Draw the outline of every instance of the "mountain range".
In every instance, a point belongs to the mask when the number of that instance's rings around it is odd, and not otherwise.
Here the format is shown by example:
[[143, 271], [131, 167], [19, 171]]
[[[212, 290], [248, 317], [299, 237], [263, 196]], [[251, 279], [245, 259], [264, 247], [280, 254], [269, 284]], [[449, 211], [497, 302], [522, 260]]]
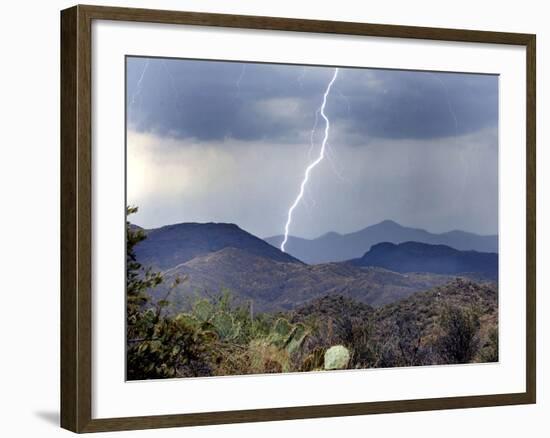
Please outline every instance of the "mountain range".
[[[361, 257], [374, 245], [382, 242], [399, 243], [411, 241], [435, 245], [444, 245], [463, 251], [470, 250], [494, 253], [498, 252], [498, 235], [481, 235], [457, 230], [438, 234], [432, 233], [422, 229], [403, 226], [393, 221], [386, 220], [379, 223], [348, 234], [342, 234], [331, 232], [314, 239], [307, 239], [289, 236], [285, 249], [287, 253], [308, 264], [344, 261]], [[265, 238], [265, 242], [279, 248], [284, 236], [279, 235]]]
[[227, 248], [243, 249], [249, 254], [271, 259], [275, 261], [294, 263], [301, 263], [300, 261], [288, 254], [283, 252], [267, 243], [263, 240], [243, 230], [236, 225], [225, 223], [180, 223], [182, 224], [169, 225], [154, 229], [146, 230], [147, 239], [136, 247], [136, 255], [142, 264], [161, 270], [165, 270], [186, 262], [196, 257], [206, 255]]
[[144, 265], [163, 272], [166, 280], [156, 294], [157, 299], [165, 295], [167, 285], [176, 277], [186, 279], [170, 296], [174, 313], [188, 306], [196, 295], [218, 295], [225, 290], [229, 290], [238, 302], [253, 303], [255, 309], [262, 311], [286, 311], [325, 295], [339, 295], [377, 307], [403, 299], [417, 292], [448, 283], [458, 276], [471, 278], [472, 272], [484, 279], [495, 279], [498, 266], [498, 255], [469, 251], [460, 251], [447, 246], [410, 242], [397, 245], [378, 242], [367, 251], [363, 250], [360, 257], [340, 262], [308, 264], [232, 224], [218, 223], [182, 223], [145, 231], [147, 238], [135, 247], [137, 259]]
[[225, 248], [210, 254], [200, 256], [166, 271], [165, 275], [169, 280], [177, 276], [186, 279], [176, 296], [169, 298], [180, 307], [185, 307], [185, 297], [196, 295], [217, 295], [224, 290], [230, 291], [238, 301], [245, 302], [253, 301], [255, 308], [261, 311], [284, 311], [324, 295], [339, 294], [374, 306], [378, 306], [401, 299], [421, 290], [427, 289], [450, 281], [454, 277], [427, 273], [419, 273], [403, 274], [376, 267], [358, 267], [348, 263], [334, 263], [311, 265], [289, 262], [282, 262], [251, 254], [241, 249]]
[[498, 255], [494, 253], [489, 253], [473, 251], [460, 251], [445, 245], [432, 245], [416, 242], [408, 242], [397, 244], [383, 242], [375, 245], [360, 258], [349, 261], [356, 266], [367, 267], [372, 266], [381, 267], [392, 271], [404, 273], [409, 272], [427, 272], [450, 275], [472, 273], [477, 273], [495, 281], [498, 276]]

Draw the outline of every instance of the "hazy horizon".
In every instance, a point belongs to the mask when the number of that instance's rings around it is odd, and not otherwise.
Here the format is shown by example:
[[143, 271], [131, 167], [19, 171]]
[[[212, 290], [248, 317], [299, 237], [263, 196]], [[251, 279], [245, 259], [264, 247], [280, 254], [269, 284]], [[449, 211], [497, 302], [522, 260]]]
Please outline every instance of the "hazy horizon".
[[[312, 136], [316, 113], [334, 68], [329, 67], [129, 57], [127, 61], [127, 202], [140, 208], [131, 221], [147, 229], [184, 222], [232, 223], [261, 238], [283, 234], [288, 210], [296, 196], [307, 165], [318, 155], [325, 125], [320, 116]], [[302, 201], [295, 210], [289, 235], [310, 239], [332, 232], [347, 234], [387, 220], [436, 233], [458, 230], [484, 235], [498, 235], [498, 77], [491, 75], [349, 68], [341, 68], [327, 101], [326, 112], [331, 124], [326, 157], [312, 172]]]
[[[341, 235], [353, 234], [353, 233], [358, 232], [370, 227], [378, 225], [384, 222], [393, 222], [404, 228], [419, 229], [426, 231], [433, 234], [442, 234], [452, 232], [464, 232], [474, 234], [481, 236], [498, 236], [498, 234], [481, 234], [466, 230], [455, 229], [440, 231], [434, 231], [426, 228], [410, 226], [391, 219], [386, 219], [379, 222], [369, 224], [361, 228], [349, 231], [350, 232], [341, 233], [333, 231], [328, 231], [313, 237], [308, 237], [300, 236], [290, 233], [288, 236], [308, 240], [314, 240], [323, 236], [324, 235], [334, 233]], [[138, 226], [146, 230], [156, 229], [168, 226], [172, 226], [186, 224], [207, 224], [211, 223], [218, 224], [236, 225], [243, 230], [262, 239], [267, 239], [282, 236], [283, 233], [263, 236], [261, 235], [256, 235], [238, 224], [229, 222], [216, 222], [212, 221], [200, 222], [177, 222], [169, 223], [153, 227], [143, 227], [142, 225], [132, 220], [130, 222], [134, 225]]]

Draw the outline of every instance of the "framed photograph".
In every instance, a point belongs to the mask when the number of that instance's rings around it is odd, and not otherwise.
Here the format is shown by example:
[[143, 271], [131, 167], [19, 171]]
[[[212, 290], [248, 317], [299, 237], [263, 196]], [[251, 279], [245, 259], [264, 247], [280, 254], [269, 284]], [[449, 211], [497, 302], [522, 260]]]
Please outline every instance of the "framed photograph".
[[61, 12], [61, 426], [76, 433], [535, 403], [535, 35], [510, 33], [88, 6], [76, 6]]

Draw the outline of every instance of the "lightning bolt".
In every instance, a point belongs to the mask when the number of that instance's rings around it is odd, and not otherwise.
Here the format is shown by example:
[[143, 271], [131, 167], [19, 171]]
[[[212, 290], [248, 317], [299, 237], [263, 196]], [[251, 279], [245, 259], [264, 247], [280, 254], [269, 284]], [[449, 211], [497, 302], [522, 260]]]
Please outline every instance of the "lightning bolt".
[[172, 88], [174, 92], [174, 96], [180, 95], [179, 94], [175, 84], [175, 79], [168, 66], [165, 60], [162, 60], [162, 64], [164, 69], [169, 77]]
[[328, 143], [327, 145], [326, 156], [327, 160], [329, 163], [333, 172], [341, 182], [352, 185], [351, 181], [340, 172], [336, 163], [337, 161], [334, 156], [334, 153], [332, 149]]
[[[458, 119], [453, 107], [450, 96], [449, 90], [446, 83], [437, 75], [431, 72], [428, 72], [430, 76], [436, 79], [442, 87], [447, 105], [448, 110], [454, 122], [455, 138], [455, 142], [456, 144], [459, 135], [458, 130]], [[461, 165], [467, 169], [462, 173], [462, 188], [461, 195], [464, 196], [466, 192], [465, 193], [465, 188], [470, 175], [472, 163], [470, 163], [465, 159], [463, 149], [459, 149], [460, 151], [460, 157]], [[461, 198], [457, 195], [454, 199], [452, 205], [455, 210], [458, 206]]]
[[303, 80], [307, 72], [307, 71], [306, 67], [302, 67], [301, 73], [297, 79], [297, 81], [299, 84], [300, 88], [303, 88]]
[[438, 76], [431, 72], [428, 72], [431, 76], [435, 78], [441, 85], [444, 91], [445, 98], [449, 112], [453, 118], [455, 130], [455, 135], [458, 136], [458, 120], [452, 106], [448, 88], [445, 82]]
[[316, 109], [315, 114], [314, 123], [310, 133], [310, 147], [308, 151], [308, 159], [311, 159], [312, 153], [315, 146], [315, 134], [318, 123], [318, 118], [320, 110], [321, 109]]
[[245, 74], [246, 68], [246, 64], [242, 64], [242, 66], [240, 74], [235, 84], [237, 89], [237, 96], [239, 96], [241, 91], [241, 83], [243, 78]]
[[323, 159], [325, 155], [325, 151], [330, 129], [330, 122], [324, 111], [326, 106], [328, 96], [333, 84], [337, 77], [339, 69], [335, 68], [331, 81], [329, 83], [323, 96], [323, 100], [319, 110], [321, 116], [325, 122], [325, 126], [324, 137], [321, 146], [319, 156], [312, 162], [306, 168], [299, 192], [295, 200], [288, 211], [287, 221], [285, 227], [284, 239], [281, 245], [281, 251], [285, 252], [285, 246], [288, 239], [289, 229], [292, 219], [293, 212], [300, 202], [303, 196], [311, 172]]
[[136, 89], [133, 94], [130, 106], [134, 106], [137, 97], [141, 95], [142, 89], [142, 83], [146, 72], [149, 65], [150, 61], [148, 58], [141, 73], [136, 85]]

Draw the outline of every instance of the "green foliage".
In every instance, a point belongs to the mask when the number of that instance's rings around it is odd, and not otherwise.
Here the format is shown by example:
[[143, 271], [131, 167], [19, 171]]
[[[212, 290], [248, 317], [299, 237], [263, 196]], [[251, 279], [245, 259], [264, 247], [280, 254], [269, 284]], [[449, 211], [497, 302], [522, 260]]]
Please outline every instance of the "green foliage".
[[350, 353], [348, 349], [342, 345], [331, 346], [325, 353], [324, 356], [324, 369], [327, 370], [344, 369], [347, 367], [350, 360]]
[[480, 325], [478, 313], [470, 309], [466, 309], [455, 306], [450, 306], [446, 308], [441, 316], [440, 322], [443, 334], [439, 339], [437, 343], [437, 348], [439, 353], [446, 363], [467, 363], [473, 361], [479, 346], [479, 339], [477, 335]]
[[[248, 338], [251, 326], [251, 322], [248, 313], [243, 311], [243, 307], [233, 306], [231, 302], [231, 297], [227, 292], [214, 299], [199, 298], [195, 301], [190, 312], [177, 314], [176, 319], [186, 322], [198, 330], [209, 330], [215, 332], [220, 340], [236, 341]], [[247, 332], [243, 331], [243, 326], [247, 328]]]
[[293, 356], [299, 351], [308, 335], [309, 331], [303, 323], [292, 324], [285, 318], [262, 314], [253, 316], [249, 306], [233, 304], [230, 294], [225, 292], [220, 296], [208, 299], [202, 298], [197, 299], [188, 313], [181, 313], [174, 318], [178, 321], [183, 322], [199, 331], [210, 331], [216, 335], [216, 344], [211, 346], [218, 353], [217, 362], [213, 367], [214, 373], [225, 374], [269, 373], [274, 372], [290, 371], [300, 365], [293, 362]]
[[[441, 289], [416, 294], [410, 298], [376, 309], [348, 298], [334, 295], [314, 300], [296, 311], [277, 314], [253, 313], [253, 302], [235, 302], [228, 290], [222, 290], [218, 296], [198, 297], [192, 302], [186, 302], [186, 310], [175, 315], [169, 311], [172, 293], [183, 280], [177, 279], [167, 288], [163, 274], [141, 266], [135, 255], [135, 247], [147, 237], [145, 232], [127, 222], [127, 379], [135, 380], [181, 377], [326, 370], [352, 368], [409, 366], [433, 364], [498, 361], [498, 320], [495, 316], [498, 308], [494, 289], [458, 280]], [[164, 296], [159, 299], [158, 285], [163, 285]], [[136, 207], [127, 209], [127, 215], [137, 212]]]
[[275, 322], [268, 337], [269, 342], [274, 345], [280, 348], [285, 347], [291, 335], [293, 328], [291, 324], [287, 320], [283, 318], [278, 318]]
[[209, 321], [215, 311], [214, 307], [211, 302], [206, 299], [200, 299], [195, 302], [193, 309], [193, 315], [198, 321], [203, 322]]
[[499, 358], [498, 328], [495, 326], [491, 326], [488, 331], [488, 336], [480, 350], [479, 357], [479, 362], [498, 362]]
[[265, 340], [279, 349], [285, 349], [290, 355], [299, 349], [306, 338], [308, 331], [303, 323], [292, 324], [286, 319], [281, 317], [277, 319], [273, 325], [269, 334]]
[[129, 340], [128, 351], [128, 380], [137, 380], [178, 377], [187, 376], [204, 376], [211, 375], [212, 369], [209, 364], [213, 358], [212, 346], [215, 338], [206, 332], [200, 332], [182, 320], [167, 318], [161, 318], [151, 325], [152, 335], [147, 338]]
[[239, 336], [240, 330], [240, 324], [234, 320], [233, 316], [229, 313], [224, 311], [219, 311], [213, 315], [212, 319], [212, 323], [221, 340], [222, 339], [229, 339], [234, 340]]
[[[212, 350], [213, 337], [209, 333], [199, 331], [188, 321], [168, 317], [161, 312], [168, 304], [167, 296], [153, 304], [150, 292], [163, 282], [162, 274], [154, 272], [150, 269], [144, 269], [136, 259], [134, 247], [147, 237], [142, 229], [133, 228], [127, 220], [126, 230], [127, 241], [127, 379], [134, 380], [164, 378], [189, 375], [211, 375]], [[137, 207], [127, 208], [127, 215], [136, 213]], [[179, 284], [180, 280], [176, 279], [173, 284], [174, 288]]]
[[[134, 247], [146, 238], [144, 231], [137, 228], [133, 228], [127, 220], [126, 225], [126, 274], [127, 282], [126, 287], [127, 309], [127, 326], [137, 331], [141, 331], [146, 327], [140, 327], [141, 319], [140, 315], [150, 302], [150, 298], [149, 291], [153, 289], [162, 283], [162, 274], [153, 272], [151, 269], [144, 269], [136, 259]], [[127, 207], [127, 216], [137, 212], [137, 207]], [[130, 337], [134, 334], [129, 333]]]
[[301, 347], [303, 343], [308, 335], [308, 331], [304, 325], [299, 323], [294, 326], [293, 332], [286, 346], [286, 350], [291, 354], [297, 352]]

